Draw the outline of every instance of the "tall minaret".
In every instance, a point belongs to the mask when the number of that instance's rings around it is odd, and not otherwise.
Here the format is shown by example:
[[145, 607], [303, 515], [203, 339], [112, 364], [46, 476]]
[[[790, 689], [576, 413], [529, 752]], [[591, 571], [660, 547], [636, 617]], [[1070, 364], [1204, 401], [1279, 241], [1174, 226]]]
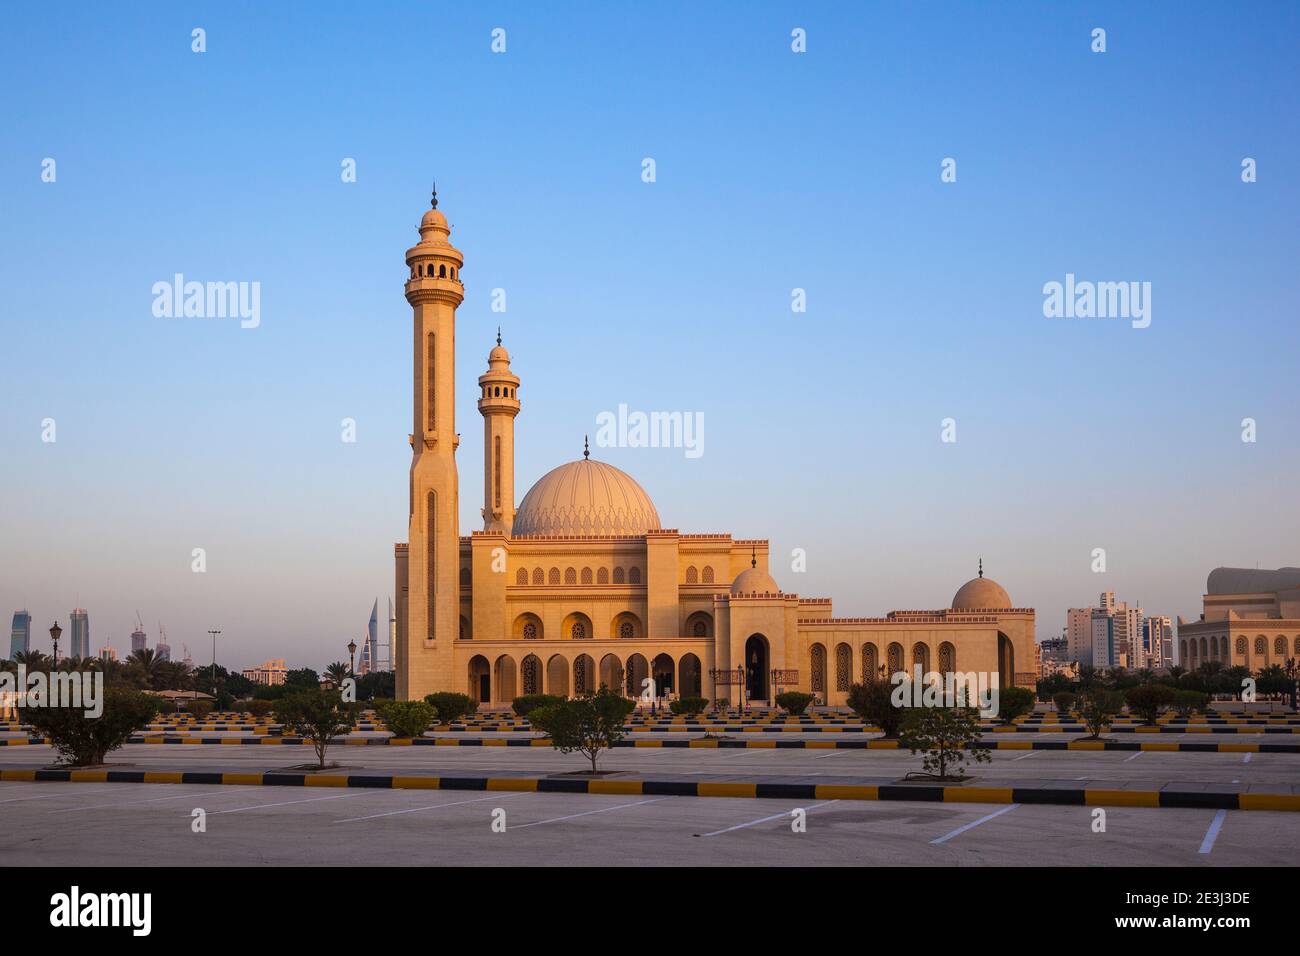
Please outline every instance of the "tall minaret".
[[454, 416], [455, 311], [464, 298], [460, 277], [463, 255], [449, 243], [450, 227], [438, 208], [435, 188], [431, 209], [425, 213], [419, 226], [420, 242], [405, 252], [410, 273], [404, 291], [413, 311], [414, 351], [414, 426], [410, 441], [414, 453], [410, 473], [409, 530], [406, 571], [405, 627], [399, 628], [397, 663], [397, 698], [418, 699], [427, 694], [452, 687], [452, 643], [457, 638], [459, 626], [459, 564], [458, 481], [455, 452], [459, 443]]
[[488, 358], [488, 371], [479, 377], [480, 395], [478, 407], [484, 419], [485, 430], [483, 530], [511, 535], [515, 511], [514, 486], [514, 420], [521, 408], [516, 392], [521, 380], [511, 372], [509, 354], [501, 343], [499, 328], [496, 343]]

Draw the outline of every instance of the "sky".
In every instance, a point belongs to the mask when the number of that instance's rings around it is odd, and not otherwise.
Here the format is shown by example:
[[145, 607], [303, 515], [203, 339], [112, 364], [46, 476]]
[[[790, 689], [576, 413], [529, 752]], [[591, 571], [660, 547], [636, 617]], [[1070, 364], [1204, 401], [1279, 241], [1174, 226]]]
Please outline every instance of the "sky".
[[[833, 598], [840, 617], [946, 606], [980, 561], [1019, 606], [1036, 607], [1039, 637], [1059, 635], [1067, 607], [1091, 605], [1104, 589], [1155, 614], [1195, 618], [1212, 568], [1299, 565], [1297, 176], [1300, 6], [1281, 3], [1024, 4], [623, 4], [247, 3], [24, 6], [8, 11], [0, 41], [0, 286], [0, 610], [31, 609], [35, 648], [49, 650], [48, 623], [87, 607], [93, 644], [127, 650], [138, 611], [153, 644], [163, 624], [174, 652], [209, 658], [208, 629], [221, 628], [218, 661], [239, 668], [273, 657], [317, 668], [339, 658], [393, 591], [392, 543], [406, 539], [411, 328], [403, 262], [434, 183], [465, 260], [457, 348], [462, 534], [480, 527], [482, 435], [474, 388], [499, 324], [522, 384], [516, 429], [518, 498], [547, 470], [578, 457], [602, 410], [681, 411], [704, 418], [703, 455], [674, 448], [594, 448], [645, 486], [667, 528], [771, 539], [773, 574], [786, 591]], [[259, 283], [260, 321], [155, 316], [153, 286], [180, 273], [190, 280]], [[1150, 320], [1045, 317], [1044, 284], [1077, 280], [1150, 283]], [[356, 442], [341, 441], [342, 419], [356, 420]], [[506, 312], [492, 311], [492, 289], [506, 289]], [[1256, 182], [1242, 182], [1243, 159], [1255, 160]]]

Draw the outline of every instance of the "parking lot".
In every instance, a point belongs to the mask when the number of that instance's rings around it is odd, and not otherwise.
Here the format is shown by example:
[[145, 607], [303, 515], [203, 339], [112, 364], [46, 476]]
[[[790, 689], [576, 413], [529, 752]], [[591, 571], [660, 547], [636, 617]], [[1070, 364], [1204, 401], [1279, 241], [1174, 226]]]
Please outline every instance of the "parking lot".
[[[1102, 833], [1093, 807], [857, 801], [825, 801], [420, 790], [333, 789], [172, 784], [1, 782], [0, 787], [0, 852], [13, 865], [66, 864], [322, 865], [553, 864], [622, 865], [791, 864], [1039, 865], [1291, 865], [1300, 839], [1300, 813], [1107, 807]], [[1037, 751], [1001, 751], [972, 769], [980, 785], [1007, 787], [1084, 785], [1121, 789], [1161, 788], [1298, 792], [1300, 757], [1288, 754]], [[639, 747], [614, 750], [601, 756], [601, 769], [631, 778], [804, 782], [895, 781], [920, 762], [905, 751], [739, 749], [729, 750]], [[328, 758], [346, 772], [546, 777], [583, 769], [584, 759], [545, 748], [337, 746]], [[311, 763], [311, 748], [294, 746], [187, 746], [144, 744], [127, 746], [109, 758], [116, 769], [272, 771]], [[0, 769], [53, 766], [57, 756], [46, 746], [0, 748]], [[207, 832], [192, 832], [195, 809], [203, 809]], [[792, 830], [796, 807], [806, 812], [804, 832]]]

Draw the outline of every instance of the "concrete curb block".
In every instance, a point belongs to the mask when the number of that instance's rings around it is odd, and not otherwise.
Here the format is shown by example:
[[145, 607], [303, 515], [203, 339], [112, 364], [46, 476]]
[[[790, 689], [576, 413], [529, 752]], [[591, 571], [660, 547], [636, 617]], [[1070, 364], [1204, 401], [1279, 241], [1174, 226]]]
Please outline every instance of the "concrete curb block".
[[275, 773], [99, 770], [0, 770], [0, 782], [64, 782], [177, 784], [535, 792], [602, 795], [637, 795], [820, 800], [862, 800], [1171, 808], [1300, 811], [1300, 795], [1217, 793], [1195, 791], [974, 787], [934, 785], [855, 785], [737, 782], [572, 779], [552, 777], [429, 777], [408, 775]]

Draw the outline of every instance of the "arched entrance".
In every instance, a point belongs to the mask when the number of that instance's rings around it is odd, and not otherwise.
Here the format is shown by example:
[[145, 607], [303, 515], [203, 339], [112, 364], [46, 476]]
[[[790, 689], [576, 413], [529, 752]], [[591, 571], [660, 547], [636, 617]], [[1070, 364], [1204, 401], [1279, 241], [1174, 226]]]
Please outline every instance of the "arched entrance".
[[599, 673], [600, 685], [608, 688], [613, 691], [621, 692], [623, 683], [623, 670], [620, 660], [613, 654], [607, 654], [601, 659]]
[[645, 689], [645, 682], [649, 675], [649, 665], [645, 658], [640, 653], [629, 656], [626, 666], [626, 681], [625, 694], [630, 697], [639, 697]]
[[684, 697], [702, 697], [701, 672], [700, 661], [696, 655], [689, 653], [682, 656], [679, 665], [679, 694]]
[[494, 682], [497, 701], [511, 701], [514, 697], [518, 696], [516, 688], [516, 666], [512, 658], [506, 655], [501, 655], [497, 660], [495, 666], [495, 678]]
[[753, 634], [746, 641], [744, 654], [746, 681], [746, 693], [749, 700], [769, 701], [769, 652], [767, 639], [762, 634]]
[[999, 682], [1001, 687], [1010, 687], [1014, 685], [1015, 666], [1014, 653], [1014, 648], [1009, 638], [1004, 633], [998, 632], [998, 641]]
[[487, 658], [482, 655], [475, 655], [468, 664], [468, 678], [469, 696], [477, 703], [489, 702], [491, 698], [490, 693], [490, 666]]
[[582, 653], [574, 661], [573, 683], [575, 696], [582, 696], [589, 693], [593, 693], [596, 689], [595, 670], [595, 663], [591, 656]]
[[652, 669], [655, 696], [663, 697], [675, 692], [675, 666], [671, 657], [664, 652], [654, 658]]
[[524, 658], [521, 666], [522, 688], [522, 694], [527, 695], [542, 693], [542, 667], [540, 659], [536, 655], [530, 654]]
[[551, 657], [547, 663], [546, 682], [546, 693], [564, 697], [569, 697], [568, 684], [568, 663], [561, 655], [557, 654]]

